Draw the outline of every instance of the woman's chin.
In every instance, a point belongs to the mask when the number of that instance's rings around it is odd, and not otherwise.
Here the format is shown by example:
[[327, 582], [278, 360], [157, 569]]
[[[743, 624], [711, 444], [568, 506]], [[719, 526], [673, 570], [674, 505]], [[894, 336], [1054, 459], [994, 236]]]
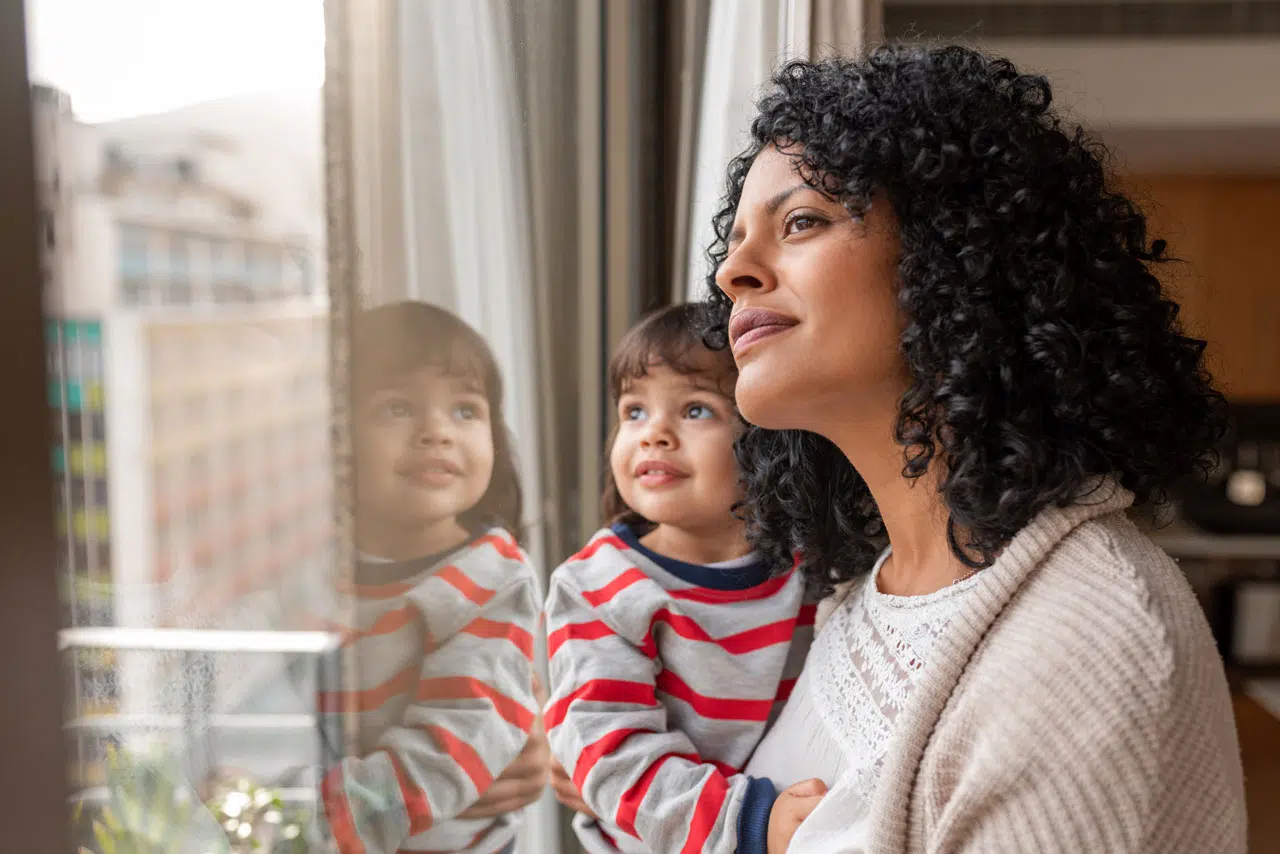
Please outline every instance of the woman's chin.
[[764, 371], [751, 370], [756, 366], [749, 365], [739, 375], [735, 388], [736, 404], [741, 415], [749, 423], [765, 429], [774, 430], [796, 429], [795, 418], [795, 408], [787, 405], [788, 395], [784, 394], [785, 389], [770, 379]]

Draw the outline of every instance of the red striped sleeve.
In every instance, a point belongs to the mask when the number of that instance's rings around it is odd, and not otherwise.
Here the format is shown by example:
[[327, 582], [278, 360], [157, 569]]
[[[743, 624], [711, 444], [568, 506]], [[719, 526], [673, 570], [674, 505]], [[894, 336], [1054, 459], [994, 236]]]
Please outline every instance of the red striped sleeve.
[[365, 690], [318, 692], [317, 696], [318, 708], [321, 713], [339, 713], [345, 711], [367, 712], [377, 710], [393, 697], [413, 692], [420, 674], [420, 668], [415, 665], [407, 668], [376, 687]]
[[571, 623], [565, 625], [548, 635], [548, 656], [553, 658], [563, 644], [571, 640], [597, 640], [612, 636], [616, 633], [603, 621], [598, 620], [584, 623]]
[[671, 670], [667, 669], [660, 673], [657, 680], [657, 690], [688, 703], [700, 716], [714, 719], [763, 722], [767, 721], [772, 710], [774, 700], [758, 700], [708, 697], [695, 691]]
[[438, 571], [434, 577], [438, 578], [453, 587], [462, 595], [470, 601], [481, 606], [485, 605], [496, 595], [495, 591], [478, 585], [457, 567], [453, 565], [449, 565]]
[[354, 820], [351, 814], [344, 784], [344, 768], [339, 765], [324, 776], [321, 786], [321, 793], [326, 816], [336, 844], [340, 854], [364, 854], [365, 850], [356, 829]]
[[583, 592], [583, 598], [592, 606], [599, 607], [611, 600], [622, 591], [635, 584], [649, 579], [644, 572], [638, 568], [632, 567], [615, 578], [607, 585], [596, 590]]
[[721, 775], [717, 774], [709, 777], [704, 784], [698, 799], [685, 844], [681, 850], [681, 854], [698, 854], [703, 851], [705, 843], [714, 828], [723, 807], [728, 791], [728, 781]]
[[482, 794], [492, 785], [493, 779], [483, 761], [471, 745], [459, 739], [452, 733], [442, 727], [435, 725], [423, 727], [435, 740], [440, 747], [461, 767], [471, 780], [478, 794]]
[[481, 617], [473, 620], [461, 629], [460, 633], [487, 639], [499, 639], [509, 641], [519, 649], [526, 659], [532, 662], [534, 642], [532, 633], [513, 623], [496, 621]]
[[631, 835], [640, 838], [633, 825], [640, 807], [659, 770], [668, 760], [677, 759], [696, 764], [708, 764], [714, 766], [719, 774], [728, 777], [738, 773], [738, 769], [713, 760], [706, 760], [695, 754], [668, 753], [660, 757], [648, 768], [637, 782], [621, 798], [614, 822], [620, 828]]
[[444, 700], [473, 699], [485, 699], [491, 701], [500, 716], [526, 733], [530, 731], [535, 719], [535, 715], [516, 701], [499, 692], [484, 682], [473, 678], [465, 677], [443, 677], [421, 680], [418, 684], [417, 699], [420, 703]]
[[552, 730], [562, 723], [572, 703], [579, 700], [612, 703], [628, 703], [646, 706], [657, 706], [657, 699], [653, 684], [620, 680], [596, 679], [584, 684], [548, 708], [544, 715], [544, 723], [547, 730]]
[[416, 835], [424, 832], [432, 826], [432, 813], [426, 795], [410, 778], [398, 758], [389, 750], [384, 750], [394, 769], [402, 798], [410, 821], [410, 835]]
[[648, 767], [635, 784], [621, 797], [614, 822], [620, 829], [634, 837], [639, 839], [634, 823], [640, 807], [653, 781], [665, 763], [673, 758], [683, 758], [682, 754], [667, 754], [660, 757]]
[[809, 604], [801, 606], [797, 620], [797, 627], [806, 627], [815, 625], [817, 608], [816, 604]]
[[585, 748], [578, 757], [573, 773], [573, 782], [580, 792], [583, 788], [586, 778], [599, 760], [615, 751], [631, 736], [638, 733], [651, 733], [651, 730], [633, 728], [612, 731]]

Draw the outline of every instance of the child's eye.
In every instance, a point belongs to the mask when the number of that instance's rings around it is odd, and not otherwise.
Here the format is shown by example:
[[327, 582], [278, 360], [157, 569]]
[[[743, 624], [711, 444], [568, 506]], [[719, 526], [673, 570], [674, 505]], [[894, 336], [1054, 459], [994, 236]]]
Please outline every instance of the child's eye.
[[454, 415], [458, 420], [467, 421], [476, 420], [479, 416], [479, 409], [476, 405], [467, 403], [457, 405], [454, 409]]
[[639, 405], [630, 405], [624, 408], [623, 415], [624, 419], [630, 421], [640, 420], [647, 416], [643, 407]]
[[699, 420], [712, 419], [715, 417], [715, 412], [711, 407], [704, 404], [691, 404], [686, 411], [686, 417]]
[[413, 413], [411, 405], [407, 402], [402, 400], [395, 399], [384, 401], [379, 408], [380, 412], [385, 415], [392, 418], [400, 418], [411, 417]]

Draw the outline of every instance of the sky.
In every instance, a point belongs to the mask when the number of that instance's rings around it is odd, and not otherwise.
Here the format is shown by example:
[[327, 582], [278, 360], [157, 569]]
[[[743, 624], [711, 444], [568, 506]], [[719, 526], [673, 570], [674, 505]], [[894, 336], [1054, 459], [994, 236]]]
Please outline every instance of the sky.
[[52, 85], [70, 94], [75, 115], [88, 123], [168, 111], [185, 105], [234, 96], [319, 89], [324, 79], [323, 0], [26, 0], [30, 72], [34, 81]]

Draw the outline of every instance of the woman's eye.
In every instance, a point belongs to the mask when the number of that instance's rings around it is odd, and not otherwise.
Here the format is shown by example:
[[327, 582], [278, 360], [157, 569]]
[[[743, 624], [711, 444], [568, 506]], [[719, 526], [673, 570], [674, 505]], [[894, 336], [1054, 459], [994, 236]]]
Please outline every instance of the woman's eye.
[[788, 219], [785, 225], [785, 233], [789, 235], [813, 229], [821, 224], [825, 221], [816, 216], [805, 214], [798, 214]]

